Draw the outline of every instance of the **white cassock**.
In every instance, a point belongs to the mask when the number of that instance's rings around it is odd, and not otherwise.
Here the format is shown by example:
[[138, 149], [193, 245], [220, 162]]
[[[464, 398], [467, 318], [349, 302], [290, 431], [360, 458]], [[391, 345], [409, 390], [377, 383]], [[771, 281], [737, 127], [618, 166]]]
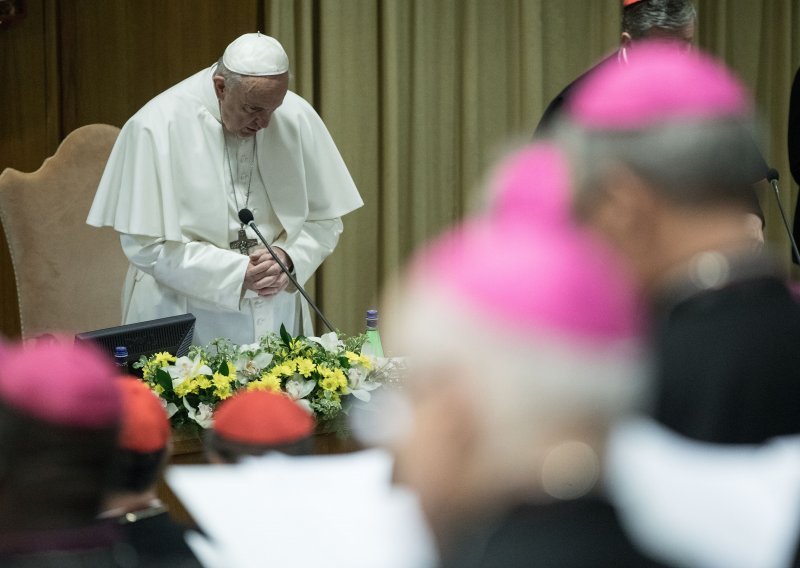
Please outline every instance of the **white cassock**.
[[[188, 313], [196, 315], [194, 344], [203, 344], [217, 337], [226, 337], [237, 343], [249, 343], [285, 324], [291, 334], [312, 334], [309, 308], [294, 287], [265, 299], [249, 290], [243, 293], [243, 281], [250, 258], [231, 248], [241, 227], [236, 212], [245, 205], [253, 211], [259, 229], [272, 245], [283, 248], [292, 260], [296, 279], [303, 285], [335, 247], [342, 230], [341, 216], [364, 204], [328, 131], [314, 109], [298, 95], [288, 91], [282, 105], [273, 113], [269, 126], [248, 139], [225, 136], [212, 81], [214, 65], [186, 79], [150, 101], [125, 124], [109, 158], [86, 223], [95, 226], [111, 226], [121, 234], [122, 247], [131, 263], [123, 290], [123, 324]], [[248, 227], [247, 238], [256, 238]]]

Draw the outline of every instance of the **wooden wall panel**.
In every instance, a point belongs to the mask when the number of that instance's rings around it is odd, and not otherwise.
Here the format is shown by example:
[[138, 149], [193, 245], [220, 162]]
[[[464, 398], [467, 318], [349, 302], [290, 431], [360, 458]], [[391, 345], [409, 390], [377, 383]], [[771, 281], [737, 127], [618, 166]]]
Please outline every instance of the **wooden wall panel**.
[[52, 76], [48, 71], [48, 65], [55, 66], [48, 43], [53, 41], [52, 34], [48, 33], [51, 22], [47, 21], [47, 8], [45, 0], [28, 0], [28, 16], [0, 29], [0, 72], [3, 79], [0, 83], [0, 171], [10, 166], [23, 171], [33, 171], [41, 165], [42, 159], [54, 151], [58, 143], [58, 133], [49, 129], [57, 109], [48, 107], [48, 90], [58, 86], [48, 84]]
[[259, 17], [259, 5], [255, 0], [216, 1], [180, 0], [131, 0], [112, 2], [98, 2], [91, 0], [65, 0], [60, 3], [59, 17], [61, 38], [60, 44], [63, 98], [62, 121], [64, 133], [89, 123], [101, 122], [120, 126], [147, 101], [165, 89], [215, 61], [230, 41], [242, 33], [255, 30]]
[[[0, 29], [0, 90], [0, 172], [8, 166], [23, 171], [35, 171], [44, 159], [54, 151], [59, 141], [58, 92], [55, 55], [54, 10], [51, 2], [44, 0], [27, 0], [27, 16]], [[4, 233], [0, 230], [0, 336], [17, 337], [19, 332], [16, 288]]]

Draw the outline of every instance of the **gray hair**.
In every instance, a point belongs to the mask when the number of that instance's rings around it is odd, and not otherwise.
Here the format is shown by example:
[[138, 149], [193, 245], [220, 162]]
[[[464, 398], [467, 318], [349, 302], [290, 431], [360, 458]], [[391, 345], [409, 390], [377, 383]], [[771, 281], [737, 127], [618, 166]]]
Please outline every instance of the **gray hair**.
[[232, 88], [238, 85], [241, 81], [243, 75], [230, 70], [224, 65], [222, 57], [219, 57], [214, 74], [222, 76], [225, 81], [225, 85], [229, 88]]
[[578, 210], [585, 212], [604, 188], [609, 175], [615, 167], [624, 166], [638, 176], [663, 197], [673, 202], [697, 207], [712, 204], [729, 204], [747, 206], [750, 201], [749, 187], [756, 181], [764, 177], [764, 164], [755, 142], [755, 130], [750, 118], [728, 117], [700, 121], [678, 120], [638, 130], [608, 131], [590, 131], [568, 121], [561, 124], [557, 135], [566, 151], [574, 168]]
[[[248, 76], [229, 70], [224, 64], [221, 56], [216, 64], [216, 68], [213, 74], [222, 76], [225, 81], [226, 86], [233, 88], [239, 85], [244, 77]], [[287, 78], [290, 82], [293, 77], [292, 73], [287, 71]]]
[[646, 38], [651, 29], [676, 30], [687, 26], [695, 21], [697, 16], [693, 3], [689, 0], [643, 0], [622, 9], [622, 33], [627, 32], [634, 39]]

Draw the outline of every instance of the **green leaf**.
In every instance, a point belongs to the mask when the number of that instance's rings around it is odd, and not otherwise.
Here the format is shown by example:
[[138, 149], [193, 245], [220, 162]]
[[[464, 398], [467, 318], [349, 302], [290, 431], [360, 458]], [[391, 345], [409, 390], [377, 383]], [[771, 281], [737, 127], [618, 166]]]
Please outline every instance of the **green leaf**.
[[281, 324], [280, 331], [280, 336], [283, 342], [288, 349], [290, 347], [292, 338], [291, 337], [287, 331], [284, 324]]
[[165, 393], [171, 392], [173, 391], [172, 380], [168, 372], [161, 368], [156, 370], [155, 378], [155, 382], [163, 388]]
[[219, 367], [219, 373], [227, 376], [229, 373], [228, 361], [223, 361]]

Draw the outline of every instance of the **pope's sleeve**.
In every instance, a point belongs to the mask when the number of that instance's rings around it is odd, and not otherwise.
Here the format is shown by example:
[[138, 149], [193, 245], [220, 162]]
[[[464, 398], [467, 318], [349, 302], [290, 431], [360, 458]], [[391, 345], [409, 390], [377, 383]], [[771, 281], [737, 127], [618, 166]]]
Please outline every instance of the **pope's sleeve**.
[[242, 294], [242, 286], [249, 261], [249, 257], [230, 251], [223, 250], [208, 243], [193, 242], [178, 243], [161, 239], [136, 235], [121, 234], [120, 239], [123, 250], [131, 263], [139, 269], [153, 277], [160, 285], [168, 287], [188, 297], [207, 302], [227, 310], [238, 310]]
[[[340, 218], [326, 220], [306, 221], [297, 236], [290, 242], [286, 242], [284, 237], [277, 240], [274, 245], [284, 250], [292, 260], [296, 277], [300, 284], [304, 285], [321, 264], [333, 251], [343, 230], [343, 225]], [[294, 287], [290, 283], [290, 289]]]

